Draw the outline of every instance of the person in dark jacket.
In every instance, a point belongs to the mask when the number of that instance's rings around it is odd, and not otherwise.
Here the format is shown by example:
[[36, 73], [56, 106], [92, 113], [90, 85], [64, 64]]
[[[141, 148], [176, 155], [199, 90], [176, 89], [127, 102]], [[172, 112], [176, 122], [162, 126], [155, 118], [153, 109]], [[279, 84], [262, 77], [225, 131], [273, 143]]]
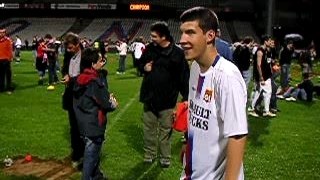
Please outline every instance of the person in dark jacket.
[[292, 57], [294, 52], [294, 48], [293, 41], [289, 41], [280, 51], [280, 56], [279, 61], [281, 68], [280, 80], [281, 90], [280, 94], [282, 94], [288, 89], [290, 80], [290, 74]]
[[144, 105], [143, 121], [144, 125], [144, 162], [148, 163], [152, 163], [157, 156], [157, 142], [159, 142], [160, 156], [160, 163], [162, 167], [167, 167], [170, 165], [171, 149], [171, 139], [172, 117], [173, 109], [176, 105], [179, 93], [182, 95], [182, 101], [186, 101], [188, 97], [188, 83], [190, 70], [187, 62], [184, 57], [184, 53], [182, 49], [175, 44], [166, 23], [164, 22], [155, 22], [150, 29], [152, 42], [146, 48], [140, 59], [139, 69], [144, 75], [140, 91], [140, 100]]
[[63, 64], [62, 71], [62, 77], [63, 77], [62, 81], [65, 85], [65, 90], [63, 94], [62, 101], [63, 109], [67, 111], [69, 120], [70, 128], [71, 146], [72, 150], [71, 155], [72, 166], [76, 168], [81, 168], [82, 160], [84, 149], [84, 144], [80, 137], [79, 131], [75, 115], [73, 108], [73, 90], [75, 81], [77, 77], [80, 73], [80, 66], [82, 46], [81, 45], [79, 36], [76, 33], [68, 32], [64, 38], [65, 47], [65, 51]]
[[118, 104], [113, 95], [109, 93], [107, 87], [105, 79], [107, 78], [100, 73], [100, 72], [106, 62], [105, 58], [103, 58], [96, 48], [87, 48], [82, 52], [81, 61], [81, 72], [75, 83], [74, 90], [73, 106], [78, 124], [80, 135], [85, 144], [82, 177], [83, 180], [100, 179], [106, 179], [99, 168], [100, 160], [100, 153], [106, 128], [107, 120], [106, 113], [115, 110]]
[[285, 100], [290, 101], [295, 101], [298, 99], [305, 101], [311, 102], [313, 99], [313, 90], [314, 86], [310, 76], [309, 73], [304, 73], [303, 76], [303, 81], [295, 85], [297, 86], [293, 87], [289, 87], [287, 91], [282, 95], [284, 96], [279, 96], [280, 100], [281, 99], [285, 98]]
[[245, 81], [247, 87], [248, 89], [249, 85], [251, 78], [252, 75], [250, 71], [251, 57], [251, 48], [254, 41], [252, 37], [251, 36], [247, 36], [243, 39], [242, 44], [241, 44], [237, 46], [233, 54], [233, 60], [236, 65], [239, 69]]

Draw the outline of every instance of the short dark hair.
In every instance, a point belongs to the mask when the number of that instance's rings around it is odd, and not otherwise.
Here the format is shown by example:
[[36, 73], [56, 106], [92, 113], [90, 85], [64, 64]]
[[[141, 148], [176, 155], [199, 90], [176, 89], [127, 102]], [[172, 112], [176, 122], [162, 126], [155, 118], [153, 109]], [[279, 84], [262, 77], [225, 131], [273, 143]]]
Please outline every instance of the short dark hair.
[[264, 34], [264, 36], [263, 34], [261, 38], [262, 42], [268, 41], [269, 39], [273, 39], [272, 38], [269, 34]]
[[290, 39], [287, 43], [287, 45], [289, 44], [293, 44], [295, 43], [291, 40]]
[[81, 73], [84, 69], [92, 67], [92, 63], [93, 64], [97, 63], [100, 57], [99, 52], [98, 50], [92, 47], [88, 48], [87, 48], [82, 51], [81, 58], [81, 64], [80, 62], [81, 71]]
[[166, 22], [162, 21], [158, 21], [154, 23], [153, 23], [150, 28], [150, 31], [153, 32], [157, 32], [157, 33], [160, 37], [164, 37], [168, 40], [171, 40], [172, 38], [170, 31], [168, 27], [168, 24]]
[[251, 36], [246, 36], [245, 38], [244, 36], [243, 42], [244, 44], [248, 44], [254, 41], [253, 37]]
[[180, 17], [180, 21], [183, 23], [187, 21], [193, 21], [197, 20], [199, 24], [199, 27], [203, 30], [201, 31], [206, 32], [210, 30], [217, 32], [219, 25], [219, 23], [217, 15], [211, 10], [207, 8], [203, 7], [195, 7], [188, 9], [182, 13]]
[[47, 34], [43, 37], [46, 39], [52, 39], [53, 38], [51, 34]]

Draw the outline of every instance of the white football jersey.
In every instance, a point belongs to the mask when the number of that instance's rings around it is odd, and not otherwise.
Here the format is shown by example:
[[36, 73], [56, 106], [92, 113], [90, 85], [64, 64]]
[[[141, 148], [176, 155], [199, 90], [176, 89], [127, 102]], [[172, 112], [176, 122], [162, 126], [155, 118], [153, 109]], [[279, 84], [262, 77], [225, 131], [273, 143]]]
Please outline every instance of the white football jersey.
[[[188, 127], [188, 143], [187, 151], [184, 157], [184, 163], [185, 167], [180, 179], [205, 180], [223, 179], [225, 171], [227, 142], [230, 136], [248, 134], [246, 108], [247, 92], [245, 83], [238, 68], [232, 62], [220, 57], [216, 64], [212, 66], [205, 72], [201, 74], [199, 65], [194, 61], [191, 66], [189, 85], [189, 109], [188, 118], [189, 122]], [[238, 179], [244, 179], [242, 166]]]

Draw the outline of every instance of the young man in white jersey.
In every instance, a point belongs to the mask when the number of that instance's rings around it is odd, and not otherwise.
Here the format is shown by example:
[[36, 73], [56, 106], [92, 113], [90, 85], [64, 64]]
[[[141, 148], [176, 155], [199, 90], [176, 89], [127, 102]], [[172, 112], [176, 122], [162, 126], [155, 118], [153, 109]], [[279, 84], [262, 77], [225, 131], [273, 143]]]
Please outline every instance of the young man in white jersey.
[[189, 85], [189, 96], [188, 135], [187, 146], [183, 147], [184, 157], [183, 155], [184, 170], [181, 176], [180, 180], [229, 179], [244, 179], [243, 168], [243, 159], [247, 133], [248, 134], [246, 108], [247, 92], [245, 83], [238, 68], [232, 63], [219, 55], [215, 46], [215, 39], [218, 26], [218, 20], [216, 14], [208, 8], [200, 7], [194, 7], [183, 12], [179, 19], [182, 23], [180, 27], [181, 33], [180, 45], [184, 50], [186, 59], [190, 60], [194, 60], [191, 66]]

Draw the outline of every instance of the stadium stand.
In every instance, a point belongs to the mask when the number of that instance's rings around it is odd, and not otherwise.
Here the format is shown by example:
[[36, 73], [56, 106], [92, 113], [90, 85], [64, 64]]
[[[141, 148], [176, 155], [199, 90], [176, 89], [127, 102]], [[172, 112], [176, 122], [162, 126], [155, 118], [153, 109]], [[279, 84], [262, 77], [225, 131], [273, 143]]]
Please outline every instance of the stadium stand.
[[[62, 36], [71, 26], [74, 22], [76, 18], [10, 18], [12, 19], [8, 19], [6, 24], [3, 24], [3, 27], [5, 27], [10, 30], [8, 31], [11, 35], [16, 34], [20, 36], [22, 40], [28, 39], [29, 41], [32, 40], [33, 36], [36, 35], [43, 36], [48, 33], [54, 35], [52, 36], [58, 37]], [[20, 25], [19, 27], [12, 27], [12, 25], [16, 25], [17, 23], [18, 21]]]
[[[114, 40], [125, 37], [131, 40], [138, 36], [142, 36], [149, 40], [149, 28], [152, 22], [156, 20], [163, 20], [167, 21], [174, 37], [177, 42], [179, 34], [178, 23], [179, 16], [183, 10], [195, 6], [204, 6], [212, 8], [218, 15], [221, 25], [222, 39], [232, 42], [236, 41], [246, 35], [252, 35], [257, 42], [262, 34], [269, 33], [277, 38], [283, 38], [285, 34], [292, 32], [299, 33], [309, 40], [314, 39], [317, 43], [319, 38], [318, 28], [314, 28], [315, 20], [315, 0], [285, 0], [281, 1], [272, 0], [268, 1], [250, 0], [227, 0], [223, 1], [215, 0], [187, 0], [183, 1], [167, 0], [155, 0], [151, 1], [139, 0], [111, 0], [106, 2], [105, 0], [44, 0], [40, 2], [32, 1], [20, 0], [17, 9], [1, 9], [0, 26], [8, 29], [11, 36], [16, 35], [21, 35], [22, 39], [29, 39], [35, 34], [51, 33], [55, 36], [61, 36], [68, 31], [72, 31], [93, 40], [98, 39], [104, 39], [108, 38]], [[92, 8], [82, 9], [52, 9], [52, 3], [76, 3], [80, 6], [86, 3], [88, 5], [93, 3], [110, 4], [116, 5], [116, 9]], [[140, 3], [150, 5], [150, 11], [130, 11], [130, 3]], [[60, 27], [54, 27], [42, 22], [44, 18], [50, 18], [52, 22]], [[24, 18], [15, 18], [18, 12], [24, 15]], [[282, 27], [275, 32], [274, 33], [273, 26]], [[273, 17], [272, 22], [270, 22], [268, 17]], [[14, 23], [13, 20], [22, 20]], [[31, 3], [30, 8], [26, 3]], [[54, 20], [54, 18], [59, 19], [60, 16], [61, 20]], [[72, 21], [67, 20], [72, 18]], [[9, 20], [11, 23], [7, 24]], [[37, 9], [36, 7], [42, 7]]]
[[259, 42], [260, 40], [257, 35], [251, 23], [246, 21], [233, 21], [234, 28], [236, 31], [237, 38], [240, 39], [244, 38], [244, 37], [249, 35], [253, 37], [256, 42]]

